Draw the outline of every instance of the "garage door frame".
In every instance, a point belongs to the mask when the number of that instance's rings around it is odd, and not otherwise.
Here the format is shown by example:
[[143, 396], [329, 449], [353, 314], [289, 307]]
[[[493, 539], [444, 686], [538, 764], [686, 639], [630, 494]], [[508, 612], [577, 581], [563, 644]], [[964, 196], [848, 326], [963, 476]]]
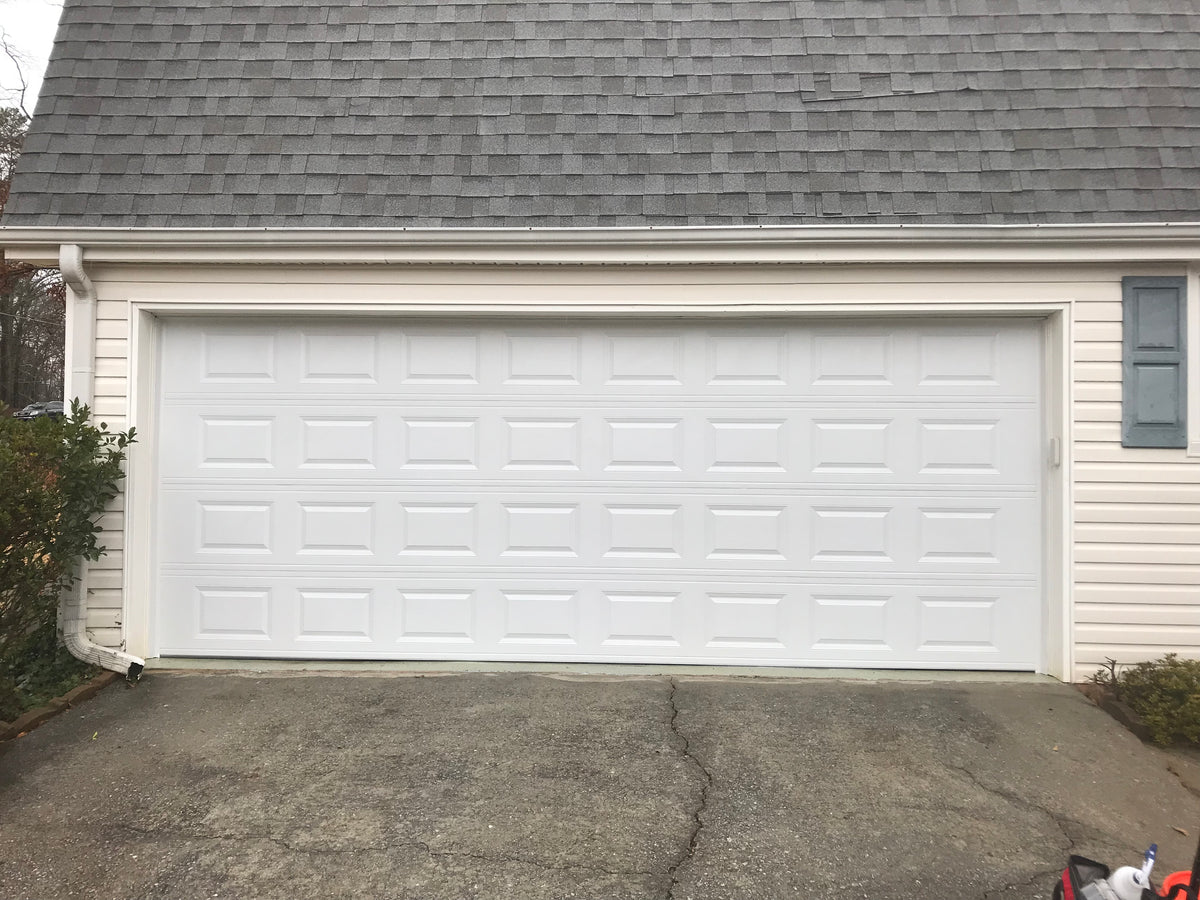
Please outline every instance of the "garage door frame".
[[154, 608], [156, 585], [157, 430], [158, 360], [164, 324], [175, 317], [211, 317], [224, 315], [403, 318], [485, 316], [492, 319], [633, 318], [836, 318], [851, 321], [856, 318], [952, 317], [964, 321], [977, 317], [1041, 319], [1043, 358], [1042, 401], [1044, 433], [1048, 438], [1043, 476], [1043, 644], [1037, 671], [1066, 679], [1073, 668], [1070, 514], [1071, 506], [1071, 382], [1071, 304], [1066, 299], [1054, 302], [875, 304], [768, 304], [719, 309], [694, 304], [660, 303], [583, 307], [567, 302], [512, 309], [490, 304], [391, 302], [354, 303], [350, 302], [280, 303], [181, 300], [131, 301], [129, 338], [130, 424], [137, 427], [140, 439], [130, 454], [126, 487], [125, 554], [124, 567], [126, 644], [130, 653], [156, 658]]

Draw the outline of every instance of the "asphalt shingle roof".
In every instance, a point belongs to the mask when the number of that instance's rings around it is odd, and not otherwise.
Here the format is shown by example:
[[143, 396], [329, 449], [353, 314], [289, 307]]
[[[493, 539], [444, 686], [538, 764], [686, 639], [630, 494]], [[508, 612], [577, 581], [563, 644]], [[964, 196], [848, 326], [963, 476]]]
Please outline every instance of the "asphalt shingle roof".
[[707, 0], [699, 2], [507, 2], [503, 0], [68, 0], [4, 224], [105, 226], [596, 226], [848, 223], [1060, 223], [1200, 220], [1200, 7], [1192, 0]]

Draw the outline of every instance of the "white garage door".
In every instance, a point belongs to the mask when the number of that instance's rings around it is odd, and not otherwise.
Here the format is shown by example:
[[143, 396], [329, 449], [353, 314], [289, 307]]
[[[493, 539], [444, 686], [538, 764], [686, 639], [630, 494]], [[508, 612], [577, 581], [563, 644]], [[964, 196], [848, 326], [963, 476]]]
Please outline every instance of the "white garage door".
[[594, 660], [1031, 669], [1037, 667], [1041, 637], [1040, 342], [1037, 324], [1017, 321], [756, 322], [334, 322], [317, 319], [230, 324], [181, 320], [166, 327], [161, 378], [156, 634], [161, 655], [426, 659]]

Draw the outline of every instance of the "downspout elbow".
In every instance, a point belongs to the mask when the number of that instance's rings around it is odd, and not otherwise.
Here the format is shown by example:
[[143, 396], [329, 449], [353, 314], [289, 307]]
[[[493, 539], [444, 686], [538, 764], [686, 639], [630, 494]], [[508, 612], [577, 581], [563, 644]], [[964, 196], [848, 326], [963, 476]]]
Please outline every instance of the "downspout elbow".
[[[94, 397], [94, 370], [97, 294], [95, 285], [85, 271], [83, 250], [79, 245], [65, 244], [60, 247], [60, 271], [74, 298], [69, 318], [70, 327], [69, 344], [71, 356], [66, 394], [91, 407]], [[60, 604], [59, 619], [64, 643], [70, 653], [82, 661], [124, 674], [127, 680], [136, 681], [144, 670], [145, 660], [127, 653], [97, 644], [88, 638], [86, 630], [88, 564], [82, 559], [78, 565], [75, 583], [63, 593]]]
[[83, 662], [120, 673], [130, 682], [138, 681], [145, 666], [145, 660], [119, 650], [99, 645], [89, 639], [86, 630], [86, 582], [87, 570], [86, 563], [81, 562], [77, 571], [77, 581], [63, 593], [60, 604], [59, 616], [63, 642], [70, 653]]

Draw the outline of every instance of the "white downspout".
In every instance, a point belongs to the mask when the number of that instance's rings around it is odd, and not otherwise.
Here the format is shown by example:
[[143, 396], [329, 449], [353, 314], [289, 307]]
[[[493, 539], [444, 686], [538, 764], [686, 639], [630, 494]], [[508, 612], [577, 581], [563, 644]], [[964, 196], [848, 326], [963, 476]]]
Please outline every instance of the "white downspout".
[[[71, 303], [67, 318], [69, 330], [67, 345], [69, 359], [65, 394], [91, 407], [94, 399], [94, 371], [97, 294], [94, 285], [84, 270], [82, 247], [74, 244], [63, 244], [60, 248], [59, 268], [71, 294]], [[86, 633], [88, 560], [80, 560], [75, 583], [63, 593], [60, 601], [59, 620], [65, 645], [74, 656], [88, 663], [124, 674], [128, 680], [138, 680], [146, 662], [128, 653], [99, 645], [89, 639]]]

